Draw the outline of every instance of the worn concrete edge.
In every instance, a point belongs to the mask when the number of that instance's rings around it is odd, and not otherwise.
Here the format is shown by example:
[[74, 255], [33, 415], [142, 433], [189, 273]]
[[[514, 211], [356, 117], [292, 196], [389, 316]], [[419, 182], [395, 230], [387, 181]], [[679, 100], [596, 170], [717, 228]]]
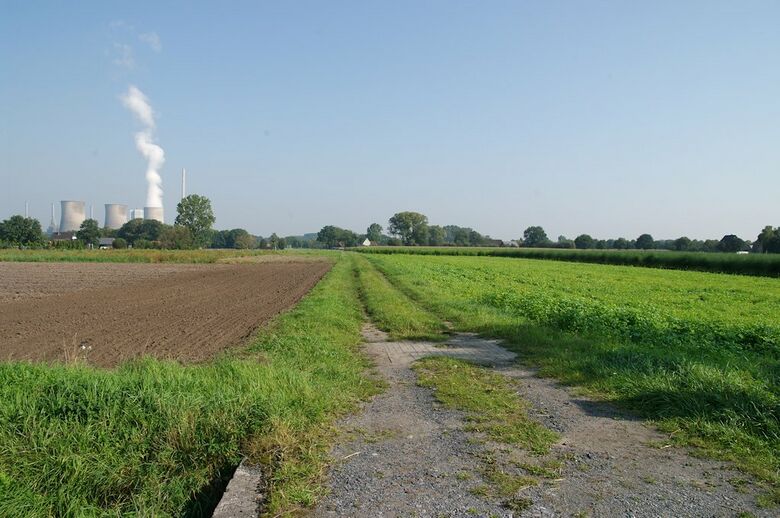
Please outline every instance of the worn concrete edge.
[[237, 468], [213, 514], [213, 518], [250, 517], [255, 518], [259, 516], [259, 508], [263, 497], [261, 491], [263, 476], [261, 468], [250, 466], [244, 458]]

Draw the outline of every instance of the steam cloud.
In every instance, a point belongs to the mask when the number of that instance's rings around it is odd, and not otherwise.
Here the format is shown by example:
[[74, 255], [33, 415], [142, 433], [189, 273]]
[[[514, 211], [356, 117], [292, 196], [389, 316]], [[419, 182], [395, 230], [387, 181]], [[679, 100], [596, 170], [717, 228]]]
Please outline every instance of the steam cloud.
[[146, 178], [147, 182], [147, 190], [146, 207], [162, 207], [162, 179], [159, 172], [165, 160], [163, 148], [153, 142], [155, 126], [154, 113], [147, 97], [140, 89], [131, 85], [126, 93], [120, 97], [123, 104], [145, 127], [135, 135], [136, 146], [141, 155], [147, 160]]

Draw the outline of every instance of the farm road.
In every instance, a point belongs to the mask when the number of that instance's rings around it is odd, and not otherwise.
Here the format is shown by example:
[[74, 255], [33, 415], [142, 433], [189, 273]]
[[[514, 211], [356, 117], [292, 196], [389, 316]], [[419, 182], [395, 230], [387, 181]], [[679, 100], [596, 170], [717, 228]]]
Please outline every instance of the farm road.
[[417, 358], [432, 354], [444, 354], [495, 366], [496, 371], [516, 380], [519, 394], [532, 405], [531, 416], [563, 437], [545, 457], [562, 465], [555, 479], [538, 477], [538, 485], [518, 491], [530, 504], [521, 516], [733, 516], [745, 511], [757, 516], [771, 516], [773, 511], [755, 507], [755, 490], [743, 482], [746, 477], [723, 463], [691, 457], [684, 450], [665, 446], [666, 437], [608, 405], [573, 396], [568, 390], [512, 363], [513, 354], [500, 347], [497, 342], [470, 335], [455, 335], [446, 345], [417, 342], [388, 342], [385, 334], [368, 325], [364, 330], [366, 350], [389, 385], [388, 390], [364, 405], [362, 412], [344, 419], [340, 425], [344, 436], [332, 452], [333, 462], [329, 480], [330, 493], [310, 515], [317, 517], [350, 516], [518, 516], [494, 498], [476, 496], [470, 491], [488, 482], [483, 479], [484, 458], [496, 458], [503, 469], [515, 469], [518, 475], [525, 474], [516, 466], [530, 460], [537, 465], [543, 458], [504, 444], [494, 444], [474, 433], [464, 431], [464, 414], [441, 406], [429, 389], [419, 387], [410, 365]]

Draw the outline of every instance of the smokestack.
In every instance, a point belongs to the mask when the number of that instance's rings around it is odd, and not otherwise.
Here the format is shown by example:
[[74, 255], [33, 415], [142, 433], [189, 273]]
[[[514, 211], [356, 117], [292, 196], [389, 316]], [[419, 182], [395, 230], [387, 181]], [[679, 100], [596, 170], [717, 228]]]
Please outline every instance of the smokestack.
[[50, 224], [47, 230], [47, 235], [51, 235], [57, 232], [57, 227], [55, 219], [55, 205], [53, 202], [51, 205], [51, 219]]
[[144, 219], [149, 220], [156, 220], [164, 224], [163, 213], [163, 207], [144, 207]]
[[94, 210], [94, 205], [91, 204], [90, 207], [90, 219], [94, 219], [94, 213], [93, 208]]
[[78, 230], [86, 218], [85, 215], [85, 202], [81, 201], [75, 201], [63, 200], [61, 203], [61, 209], [60, 232], [69, 232]]
[[29, 218], [29, 202], [26, 201], [25, 204], [25, 218]]
[[181, 197], [183, 200], [186, 196], [186, 169], [182, 168], [181, 189]]
[[127, 205], [119, 204], [105, 204], [105, 228], [118, 229], [127, 222]]

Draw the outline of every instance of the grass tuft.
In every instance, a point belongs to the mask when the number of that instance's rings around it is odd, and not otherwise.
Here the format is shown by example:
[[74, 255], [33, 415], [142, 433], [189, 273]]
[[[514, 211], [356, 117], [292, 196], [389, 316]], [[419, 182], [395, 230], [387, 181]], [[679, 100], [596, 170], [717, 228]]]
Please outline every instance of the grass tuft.
[[446, 406], [466, 412], [470, 423], [468, 428], [472, 431], [484, 433], [493, 441], [517, 445], [536, 454], [547, 454], [551, 445], [558, 439], [558, 435], [528, 417], [528, 404], [518, 396], [516, 388], [508, 378], [464, 361], [445, 357], [429, 357], [420, 360], [414, 364], [420, 385], [435, 390], [435, 397]]

